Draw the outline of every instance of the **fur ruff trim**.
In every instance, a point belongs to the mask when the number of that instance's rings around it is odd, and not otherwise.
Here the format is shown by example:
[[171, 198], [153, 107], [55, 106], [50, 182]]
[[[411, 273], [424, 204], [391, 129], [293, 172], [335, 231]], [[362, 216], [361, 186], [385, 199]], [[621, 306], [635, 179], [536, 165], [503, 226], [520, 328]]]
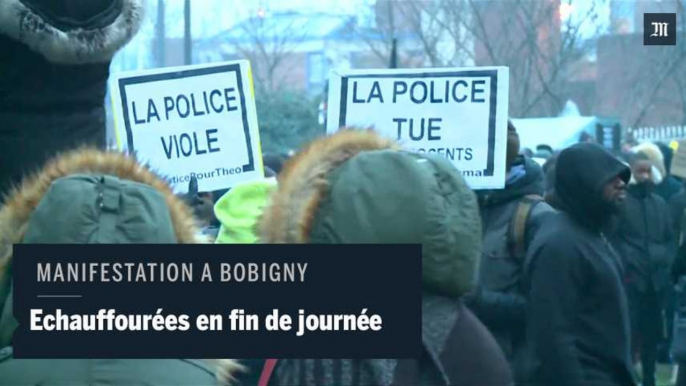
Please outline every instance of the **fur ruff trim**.
[[665, 167], [665, 163], [663, 154], [658, 146], [652, 143], [645, 142], [636, 146], [631, 150], [637, 153], [642, 153], [646, 155], [654, 166], [659, 170], [663, 177], [667, 175]]
[[399, 145], [393, 141], [382, 137], [371, 130], [359, 130], [345, 129], [334, 134], [314, 141], [287, 162], [278, 178], [278, 189], [274, 194], [270, 205], [266, 208], [259, 222], [260, 241], [266, 243], [306, 243], [312, 224], [321, 201], [327, 192], [328, 186], [327, 176], [333, 170], [360, 152], [388, 149], [400, 149]]
[[[92, 149], [83, 149], [65, 153], [48, 162], [44, 168], [34, 175], [27, 178], [7, 196], [5, 204], [0, 210], [0, 279], [6, 274], [12, 258], [12, 244], [20, 243], [26, 231], [30, 216], [54, 181], [65, 176], [81, 173], [99, 173], [115, 175], [121, 178], [150, 185], [163, 195], [168, 206], [178, 242], [188, 244], [204, 242], [199, 234], [192, 211], [182, 200], [175, 196], [167, 183], [145, 166], [138, 163], [134, 158], [118, 152], [109, 152]], [[228, 385], [236, 383], [236, 374], [247, 369], [237, 361], [232, 359], [215, 359], [210, 361], [220, 384]]]
[[120, 49], [131, 40], [140, 28], [144, 17], [144, 0], [124, 0], [121, 14], [115, 19], [113, 23], [102, 29], [84, 29], [80, 28], [68, 31], [63, 31], [50, 24], [30, 9], [19, 0], [1, 0], [0, 5], [0, 32], [29, 46], [32, 50], [41, 54], [51, 62], [62, 64], [79, 64], [108, 62], [116, 53]]
[[175, 196], [167, 183], [155, 174], [148, 168], [138, 163], [134, 158], [118, 152], [108, 152], [91, 149], [83, 149], [65, 153], [48, 162], [44, 168], [34, 175], [27, 178], [8, 195], [4, 205], [0, 210], [0, 275], [9, 265], [12, 255], [12, 245], [21, 243], [27, 228], [29, 219], [34, 210], [50, 187], [53, 181], [66, 176], [81, 173], [98, 173], [114, 175], [120, 178], [134, 181], [150, 185], [163, 195], [169, 208], [172, 221], [178, 243], [198, 243], [198, 231], [195, 220], [190, 209], [182, 200]]

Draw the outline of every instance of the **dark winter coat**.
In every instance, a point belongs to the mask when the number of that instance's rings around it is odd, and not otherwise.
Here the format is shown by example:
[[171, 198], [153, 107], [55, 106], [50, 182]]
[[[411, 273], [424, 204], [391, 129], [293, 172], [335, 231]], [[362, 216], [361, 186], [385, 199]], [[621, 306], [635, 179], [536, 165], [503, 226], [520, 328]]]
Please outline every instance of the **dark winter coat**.
[[[497, 340], [511, 364], [517, 369], [517, 361], [521, 355], [524, 341], [526, 312], [526, 299], [523, 292], [523, 284], [524, 256], [513, 256], [508, 243], [513, 242], [508, 236], [513, 219], [521, 201], [527, 195], [543, 196], [543, 174], [540, 166], [529, 158], [520, 156], [513, 166], [523, 165], [525, 174], [501, 190], [485, 191], [478, 192], [480, 210], [483, 227], [482, 260], [480, 266], [477, 290], [468, 304], [470, 308], [489, 329]], [[524, 243], [526, 249], [545, 221], [554, 211], [546, 202], [539, 202], [532, 207], [525, 226]]]
[[10, 185], [18, 183], [23, 175], [34, 171], [58, 152], [74, 148], [82, 144], [104, 147], [106, 134], [104, 105], [110, 62], [115, 53], [134, 36], [143, 20], [143, 0], [2, 0], [0, 4], [0, 104], [0, 155], [0, 201]]
[[651, 189], [643, 185], [630, 185], [622, 213], [618, 217], [612, 237], [612, 243], [624, 264], [625, 270], [624, 280], [631, 290], [641, 293], [662, 293], [671, 283], [670, 271], [676, 252], [676, 243], [671, 215], [668, 206], [661, 197], [653, 193]]
[[546, 225], [536, 236], [528, 252], [527, 279], [528, 288], [527, 341], [533, 355], [532, 384], [543, 386], [634, 385], [630, 348], [630, 332], [627, 299], [621, 279], [623, 270], [621, 262], [602, 232], [612, 214], [610, 207], [602, 198], [603, 187], [618, 175], [628, 182], [631, 171], [600, 146], [586, 143], [572, 146], [561, 153], [556, 170], [555, 202], [560, 212], [547, 221]]
[[217, 385], [217, 378], [223, 381], [234, 375], [239, 366], [232, 360], [201, 361], [174, 359], [161, 360], [87, 359], [13, 359], [11, 343], [17, 323], [12, 314], [13, 305], [11, 264], [13, 263], [12, 244], [29, 243], [195, 243], [202, 241], [197, 237], [198, 230], [189, 208], [173, 194], [169, 185], [152, 172], [121, 153], [85, 150], [66, 153], [47, 165], [34, 177], [26, 178], [19, 189], [12, 192], [4, 206], [0, 208], [0, 350], [0, 384], [29, 386], [98, 385]]
[[665, 201], [667, 202], [678, 193], [679, 193], [682, 188], [682, 184], [674, 177], [669, 175], [663, 179], [660, 184], [655, 187], [654, 193], [659, 196]]
[[686, 244], [683, 239], [683, 235], [686, 229], [682, 229], [684, 224], [682, 223], [686, 218], [686, 190], [682, 189], [679, 193], [673, 196], [668, 203], [675, 236], [678, 245], [678, 249], [676, 254], [672, 272], [673, 276], [673, 281], [676, 282], [679, 276], [686, 275]]
[[496, 342], [486, 329], [462, 303], [459, 298], [472, 289], [481, 249], [480, 223], [476, 198], [458, 171], [444, 158], [409, 153], [397, 150], [399, 146], [368, 131], [343, 130], [331, 136], [316, 141], [292, 159], [279, 176], [278, 189], [265, 211], [260, 224], [262, 243], [418, 243], [423, 245], [422, 274], [424, 292], [422, 298], [422, 340], [425, 355], [417, 360], [373, 359], [346, 360], [314, 359], [282, 360], [277, 364], [270, 385], [373, 385], [384, 386], [394, 384], [419, 385], [502, 386], [513, 384], [506, 360]]
[[682, 233], [686, 230], [682, 230], [683, 222], [685, 217], [684, 216], [686, 209], [686, 190], [682, 188], [680, 191], [667, 201], [670, 213], [670, 218], [672, 222], [675, 236], [679, 245], [680, 245], [683, 240], [681, 240]]

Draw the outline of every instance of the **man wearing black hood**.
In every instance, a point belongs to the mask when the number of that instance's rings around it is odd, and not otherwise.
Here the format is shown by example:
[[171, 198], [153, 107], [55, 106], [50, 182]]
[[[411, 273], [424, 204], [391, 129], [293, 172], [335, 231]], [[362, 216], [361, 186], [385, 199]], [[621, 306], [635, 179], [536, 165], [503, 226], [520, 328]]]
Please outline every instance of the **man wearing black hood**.
[[553, 209], [541, 199], [544, 193], [542, 168], [528, 157], [518, 155], [519, 151], [519, 137], [513, 125], [508, 122], [507, 171], [506, 188], [499, 190], [477, 191], [483, 230], [482, 255], [476, 291], [468, 299], [468, 305], [495, 337], [509, 361], [518, 382], [522, 383], [525, 336], [526, 300], [522, 291], [522, 279], [526, 250], [548, 215], [554, 213]]
[[562, 151], [556, 163], [555, 191], [553, 205], [560, 211], [549, 219], [535, 238], [527, 254], [527, 341], [537, 365], [532, 370], [533, 384], [542, 386], [635, 385], [630, 355], [630, 332], [627, 299], [621, 279], [623, 268], [619, 259], [604, 235], [605, 228], [613, 214], [617, 213], [626, 195], [625, 190], [631, 175], [630, 169], [597, 144], [581, 143]]
[[644, 386], [655, 386], [655, 375], [658, 344], [663, 336], [662, 327], [664, 323], [662, 314], [667, 296], [667, 291], [671, 284], [671, 268], [676, 252], [676, 243], [668, 207], [664, 200], [654, 192], [652, 164], [648, 156], [641, 152], [628, 156], [632, 168], [633, 178], [629, 186], [627, 198], [611, 239], [624, 264], [625, 270], [624, 278], [629, 299], [634, 353], [640, 352]]

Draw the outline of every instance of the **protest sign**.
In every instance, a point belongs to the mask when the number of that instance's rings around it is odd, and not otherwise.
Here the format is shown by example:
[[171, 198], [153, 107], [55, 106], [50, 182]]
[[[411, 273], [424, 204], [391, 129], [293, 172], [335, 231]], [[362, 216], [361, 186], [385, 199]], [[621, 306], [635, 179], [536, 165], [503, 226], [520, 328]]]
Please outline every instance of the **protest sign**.
[[674, 154], [671, 165], [671, 174], [678, 177], [682, 178], [686, 178], [686, 141], [679, 141], [677, 149]]
[[263, 176], [259, 134], [249, 64], [247, 60], [215, 64], [187, 66], [114, 74], [110, 82], [119, 148], [136, 154], [138, 158], [166, 177], [176, 193], [186, 193], [191, 176], [198, 178], [200, 191], [210, 191], [229, 188], [235, 184]]
[[422, 153], [435, 153], [448, 159], [459, 169], [471, 187], [475, 189], [504, 188], [505, 174], [508, 107], [509, 71], [507, 67], [475, 67], [473, 68], [333, 71], [330, 77], [327, 132], [332, 133], [343, 127], [373, 128], [383, 135], [398, 140], [406, 149]]

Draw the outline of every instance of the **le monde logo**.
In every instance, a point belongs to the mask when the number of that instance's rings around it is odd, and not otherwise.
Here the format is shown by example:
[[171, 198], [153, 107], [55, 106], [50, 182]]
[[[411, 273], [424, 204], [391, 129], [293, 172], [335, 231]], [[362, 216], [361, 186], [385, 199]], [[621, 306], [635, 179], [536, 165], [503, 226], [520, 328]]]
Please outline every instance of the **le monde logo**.
[[676, 13], [644, 13], [644, 45], [676, 45]]

